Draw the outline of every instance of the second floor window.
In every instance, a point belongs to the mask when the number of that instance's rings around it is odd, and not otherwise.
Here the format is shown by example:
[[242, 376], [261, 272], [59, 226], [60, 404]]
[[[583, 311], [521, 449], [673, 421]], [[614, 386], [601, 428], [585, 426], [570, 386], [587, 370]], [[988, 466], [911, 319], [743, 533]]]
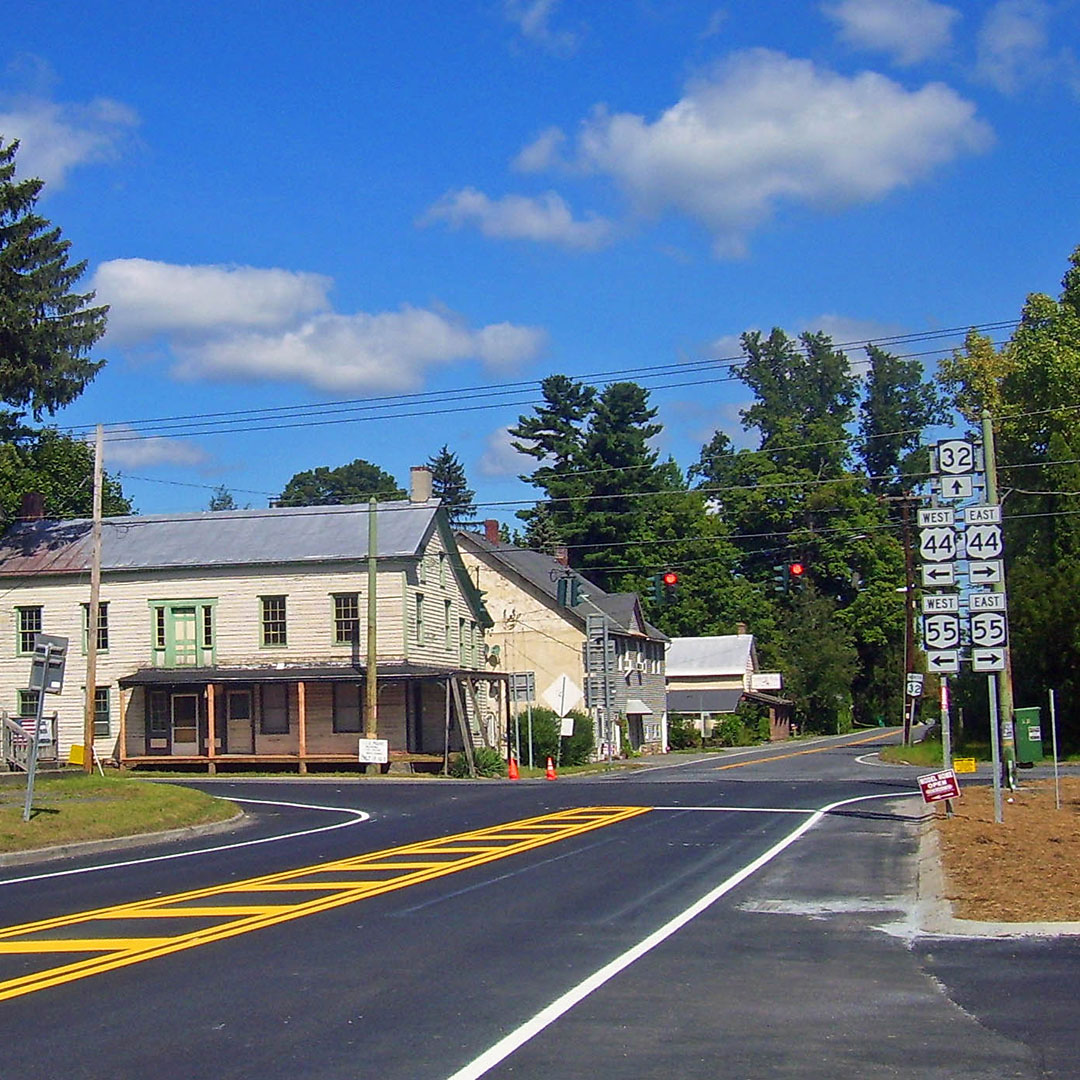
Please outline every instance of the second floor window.
[[42, 630], [42, 608], [38, 605], [33, 607], [20, 607], [16, 609], [18, 633], [17, 647], [20, 654], [33, 654], [37, 636]]
[[359, 642], [360, 611], [358, 593], [334, 594], [334, 644], [351, 644]]
[[[109, 647], [108, 608], [107, 602], [100, 602], [98, 610], [98, 622], [96, 647], [98, 651], [107, 651]], [[83, 616], [83, 651], [87, 651], [89, 640], [90, 604], [82, 604]]]
[[424, 624], [424, 595], [418, 592], [415, 597], [415, 639], [418, 644], [424, 644], [425, 639]]
[[263, 646], [283, 646], [287, 644], [286, 614], [286, 596], [265, 596], [261, 598], [261, 642]]

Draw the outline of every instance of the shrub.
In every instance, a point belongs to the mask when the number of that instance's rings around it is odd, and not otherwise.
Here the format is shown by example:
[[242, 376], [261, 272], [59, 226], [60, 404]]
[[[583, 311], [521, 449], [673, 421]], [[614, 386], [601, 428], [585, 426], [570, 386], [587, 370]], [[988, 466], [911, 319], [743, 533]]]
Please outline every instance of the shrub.
[[668, 734], [669, 749], [674, 750], [679, 750], [697, 748], [700, 744], [700, 735], [689, 718], [675, 715], [669, 717]]
[[[563, 739], [560, 758], [559, 718], [553, 710], [545, 707], [534, 707], [532, 711], [532, 740], [533, 760], [542, 764], [548, 756], [564, 765], [584, 765], [591, 759], [595, 746], [593, 723], [590, 717], [580, 711], [573, 711], [568, 714], [575, 720], [573, 734]], [[523, 743], [522, 756], [528, 760], [527, 742], [528, 734], [527, 722], [523, 714], [520, 719], [520, 732]]]
[[[475, 770], [477, 775], [483, 777], [496, 777], [505, 776], [507, 772], [507, 766], [500, 752], [494, 748], [484, 747], [477, 747], [473, 752]], [[448, 768], [448, 773], [451, 777], [463, 778], [469, 775], [467, 758], [463, 752], [451, 758]]]

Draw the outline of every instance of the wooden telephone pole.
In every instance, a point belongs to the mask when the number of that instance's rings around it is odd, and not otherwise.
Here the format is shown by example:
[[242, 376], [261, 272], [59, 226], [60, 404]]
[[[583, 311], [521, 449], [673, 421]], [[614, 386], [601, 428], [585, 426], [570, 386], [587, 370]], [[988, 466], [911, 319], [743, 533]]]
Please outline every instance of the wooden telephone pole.
[[93, 484], [93, 513], [91, 537], [92, 544], [90, 594], [87, 617], [87, 652], [85, 688], [83, 750], [83, 771], [89, 774], [94, 770], [94, 725], [96, 709], [96, 677], [98, 642], [98, 628], [100, 616], [100, 595], [102, 539], [103, 429], [100, 424], [96, 426]]

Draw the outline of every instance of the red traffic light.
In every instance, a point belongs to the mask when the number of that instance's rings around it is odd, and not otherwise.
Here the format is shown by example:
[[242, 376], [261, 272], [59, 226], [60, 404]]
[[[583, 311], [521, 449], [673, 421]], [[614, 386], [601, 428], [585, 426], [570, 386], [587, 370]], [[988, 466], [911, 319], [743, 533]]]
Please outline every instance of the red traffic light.
[[789, 565], [789, 574], [796, 577], [802, 576], [805, 572], [805, 568], [803, 564], [799, 562], [794, 562]]
[[661, 579], [663, 584], [666, 586], [674, 586], [678, 584], [678, 574], [672, 571], [668, 571], [663, 574]]

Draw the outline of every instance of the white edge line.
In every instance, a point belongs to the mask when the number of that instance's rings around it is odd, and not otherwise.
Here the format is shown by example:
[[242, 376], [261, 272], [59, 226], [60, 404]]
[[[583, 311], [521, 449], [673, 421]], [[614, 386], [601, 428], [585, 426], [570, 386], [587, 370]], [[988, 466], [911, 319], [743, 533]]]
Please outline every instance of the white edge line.
[[810, 815], [820, 812], [814, 809], [730, 806], [685, 806], [674, 805], [670, 806], [652, 806], [651, 811], [674, 811], [734, 812], [753, 813], [788, 814]]
[[447, 1080], [477, 1080], [603, 985], [664, 941], [793, 844], [829, 813], [843, 806], [871, 799], [894, 799], [920, 794], [914, 792], [869, 795], [838, 801], [815, 811], [805, 811], [812, 815], [781, 840], [644, 939], [572, 988], [516, 1029], [505, 1036], [477, 1058], [450, 1076]]
[[101, 871], [226, 851], [312, 835], [341, 828], [353, 826], [369, 820], [371, 815], [366, 812], [347, 808], [230, 797], [227, 801], [333, 812], [351, 815], [350, 819], [330, 825], [289, 833], [276, 835], [207, 848], [203, 848], [111, 863], [68, 869], [4, 880], [0, 880], [0, 887], [17, 884]]

